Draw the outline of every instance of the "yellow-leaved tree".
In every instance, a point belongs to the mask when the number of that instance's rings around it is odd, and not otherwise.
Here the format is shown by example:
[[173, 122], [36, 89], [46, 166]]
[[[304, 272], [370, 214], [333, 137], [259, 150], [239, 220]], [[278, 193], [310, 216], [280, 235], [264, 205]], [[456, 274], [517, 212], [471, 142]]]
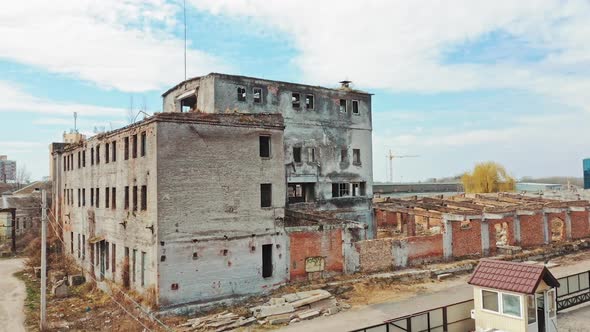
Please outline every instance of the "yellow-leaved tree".
[[460, 178], [464, 187], [465, 192], [470, 193], [488, 193], [514, 191], [516, 182], [514, 178], [509, 175], [504, 167], [496, 162], [489, 161], [476, 164], [472, 172], [471, 173], [467, 172]]

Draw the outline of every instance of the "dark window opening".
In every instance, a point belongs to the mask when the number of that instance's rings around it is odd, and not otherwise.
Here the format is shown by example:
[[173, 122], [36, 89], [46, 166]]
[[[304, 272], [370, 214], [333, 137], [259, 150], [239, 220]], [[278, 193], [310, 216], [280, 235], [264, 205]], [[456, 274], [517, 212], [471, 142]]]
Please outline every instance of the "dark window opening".
[[261, 103], [262, 101], [262, 89], [260, 88], [253, 88], [253, 97], [254, 103]]
[[316, 149], [314, 148], [309, 148], [308, 153], [309, 151], [308, 158], [309, 162], [316, 162]]
[[180, 101], [181, 107], [181, 112], [190, 112], [197, 109], [196, 105], [197, 103], [197, 98], [196, 94], [191, 94], [191, 95], [185, 98]]
[[94, 188], [90, 188], [90, 206], [94, 206]]
[[193, 260], [197, 260], [198, 258], [198, 253], [197, 252], [193, 252], [192, 258]]
[[116, 141], [113, 141], [112, 144], [112, 161], [115, 162], [116, 162], [117, 151], [116, 146], [117, 148]]
[[85, 253], [86, 243], [86, 236], [84, 235], [82, 235], [82, 260], [85, 260], [85, 255], [86, 251]]
[[306, 95], [305, 103], [306, 105], [306, 109], [311, 110], [315, 109], [314, 108], [314, 96], [312, 95]]
[[356, 164], [361, 164], [360, 149], [353, 149], [353, 163]]
[[77, 240], [77, 254], [78, 258], [81, 258], [81, 235], [82, 234], [78, 233]]
[[81, 190], [82, 189], [78, 188], [78, 207], [81, 207]]
[[145, 286], [145, 273], [146, 257], [146, 253], [142, 251], [141, 254], [141, 285], [142, 287]]
[[347, 162], [348, 160], [348, 158], [347, 149], [342, 149], [341, 152], [341, 157], [340, 161], [343, 162]]
[[333, 183], [332, 186], [332, 197], [343, 197], [350, 196], [349, 184], [347, 183]]
[[132, 273], [132, 281], [135, 285], [136, 279], [136, 263], [137, 253], [137, 249], [133, 249], [132, 260], [132, 267], [131, 265]]
[[145, 185], [141, 186], [141, 210], [147, 210], [147, 187], [148, 186]]
[[293, 147], [293, 161], [296, 163], [300, 163], [301, 161], [301, 147]]
[[137, 134], [136, 134], [132, 136], [132, 156], [133, 158], [137, 158], [137, 154], [138, 142]]
[[270, 136], [259, 136], [259, 146], [260, 144], [259, 151], [260, 157], [269, 158], [270, 156], [271, 149], [270, 140]]
[[110, 145], [111, 144], [107, 143], [105, 145], [105, 163], [109, 163], [110, 159]]
[[78, 168], [81, 168], [81, 153], [82, 152], [78, 151]]
[[262, 245], [262, 276], [263, 278], [267, 278], [272, 276], [273, 269], [272, 260], [272, 244], [264, 244], [266, 245]]
[[171, 283], [171, 290], [177, 290], [179, 289], [179, 285], [177, 283], [173, 283], [172, 285]]
[[129, 137], [125, 137], [124, 140], [124, 159], [127, 160], [129, 159]]
[[272, 203], [272, 185], [270, 184], [262, 184], [260, 185], [261, 199], [261, 207], [271, 207]]
[[105, 208], [109, 208], [110, 206], [110, 188], [108, 187], [106, 188], [105, 189]]
[[296, 109], [299, 109], [301, 105], [300, 104], [300, 94], [298, 93], [292, 93], [292, 107]]
[[138, 188], [137, 186], [133, 186], [133, 211], [137, 211], [138, 209]]
[[100, 190], [101, 189], [97, 188], [95, 190], [95, 196], [96, 196], [95, 198], [96, 208], [99, 208], [100, 196]]
[[67, 171], [67, 156], [63, 156], [63, 171]]
[[96, 147], [96, 164], [98, 165], [100, 162], [100, 147], [98, 144]]
[[288, 183], [288, 203], [292, 204], [295, 203], [307, 202], [311, 202], [315, 200], [315, 183]]
[[358, 183], [352, 183], [352, 196], [365, 196], [366, 194], [366, 183], [364, 182], [360, 182]]
[[112, 209], [116, 209], [116, 188], [114, 187], [112, 188], [111, 189], [112, 193], [111, 194], [111, 207]]
[[147, 137], [146, 132], [142, 132], [141, 135], [141, 154], [140, 152], [141, 157], [144, 157], [146, 155], [147, 143]]
[[85, 192], [86, 194], [85, 188], [83, 188], [82, 191], [82, 206], [86, 206], [86, 197]]
[[86, 150], [83, 150], [82, 153], [82, 167], [85, 167], [86, 165]]
[[94, 148], [91, 148], [90, 154], [91, 158], [91, 165], [94, 165]]
[[129, 208], [129, 186], [126, 186], [125, 189], [125, 195], [124, 193], [125, 199], [125, 203], [124, 205], [126, 210], [130, 209]]
[[359, 112], [359, 101], [357, 100], [353, 100], [352, 103], [352, 113], [356, 115], [357, 115], [361, 114]]
[[109, 242], [105, 242], [105, 269], [108, 270], [109, 270], [109, 260], [110, 262], [109, 256], [110, 258], [109, 251], [109, 246], [110, 248]]
[[112, 272], [115, 273], [116, 271], [116, 244], [114, 243], [112, 243]]
[[71, 253], [73, 256], [74, 252], [74, 236], [73, 232], [70, 232], [70, 245]]
[[237, 90], [237, 100], [240, 101], [246, 101], [246, 89], [243, 87], [238, 87]]
[[346, 99], [340, 99], [339, 104], [339, 111], [345, 113], [343, 112], [347, 112], [347, 103]]

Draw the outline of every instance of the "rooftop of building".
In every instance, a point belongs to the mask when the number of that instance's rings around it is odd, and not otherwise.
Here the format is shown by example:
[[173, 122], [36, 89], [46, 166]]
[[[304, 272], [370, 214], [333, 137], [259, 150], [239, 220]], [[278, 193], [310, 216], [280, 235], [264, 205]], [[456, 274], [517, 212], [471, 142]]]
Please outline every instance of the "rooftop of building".
[[348, 87], [331, 88], [320, 86], [290, 82], [274, 80], [267, 79], [247, 76], [227, 74], [221, 73], [210, 73], [206, 75], [189, 78], [177, 84], [166, 91], [161, 95], [164, 97], [184, 84], [204, 78], [213, 76], [220, 77], [232, 80], [237, 80], [242, 79], [262, 81], [270, 83], [277, 83], [285, 85], [300, 86], [319, 89], [327, 90], [332, 91], [343, 91], [357, 93], [357, 94], [372, 95], [372, 94], [367, 92], [355, 89], [350, 88], [349, 85], [350, 81], [343, 81], [341, 82], [349, 82], [345, 84], [342, 84]]
[[483, 287], [526, 294], [533, 294], [542, 279], [546, 284], [552, 287], [559, 287], [559, 283], [544, 265], [512, 262], [489, 259], [482, 259], [479, 263], [469, 280], [468, 283], [475, 286]]

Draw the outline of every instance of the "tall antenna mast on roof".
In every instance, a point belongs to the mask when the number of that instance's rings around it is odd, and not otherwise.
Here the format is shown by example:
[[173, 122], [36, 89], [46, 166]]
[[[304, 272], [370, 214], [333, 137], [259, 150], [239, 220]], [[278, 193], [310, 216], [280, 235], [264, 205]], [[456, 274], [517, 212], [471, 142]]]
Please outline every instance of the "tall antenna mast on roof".
[[73, 117], [74, 115], [74, 132], [78, 133], [77, 132], [77, 112], [74, 112]]
[[186, 0], [183, 0], [183, 4], [184, 24], [184, 79], [186, 82], [187, 76], [187, 31], [186, 12]]

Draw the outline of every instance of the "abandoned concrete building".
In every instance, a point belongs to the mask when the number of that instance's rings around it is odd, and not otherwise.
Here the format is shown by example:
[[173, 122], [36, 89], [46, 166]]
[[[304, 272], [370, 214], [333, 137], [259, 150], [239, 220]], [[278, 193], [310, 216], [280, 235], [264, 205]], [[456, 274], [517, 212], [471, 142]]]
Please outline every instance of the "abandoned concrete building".
[[[371, 94], [350, 88], [350, 81], [343, 81], [340, 88], [334, 89], [240, 76], [212, 73], [208, 75], [187, 80], [172, 88], [163, 94], [163, 111], [175, 113], [195, 111], [207, 113], [281, 113], [285, 123], [283, 152], [285, 157], [284, 167], [287, 179], [287, 207], [291, 209], [331, 211], [334, 217], [360, 222], [368, 226], [367, 237], [375, 236], [372, 208], [372, 129]], [[275, 152], [265, 151], [269, 155]]]
[[[227, 298], [254, 293], [288, 282], [288, 246], [283, 226], [284, 208], [283, 120], [280, 114], [239, 114], [159, 113], [139, 123], [74, 143], [56, 146], [53, 157], [56, 205], [61, 205], [60, 218], [63, 225], [66, 249], [87, 271], [98, 279], [108, 279], [140, 292], [156, 292], [159, 307], [165, 307], [185, 303]], [[260, 156], [260, 137], [265, 138], [273, 154], [264, 158]]]

